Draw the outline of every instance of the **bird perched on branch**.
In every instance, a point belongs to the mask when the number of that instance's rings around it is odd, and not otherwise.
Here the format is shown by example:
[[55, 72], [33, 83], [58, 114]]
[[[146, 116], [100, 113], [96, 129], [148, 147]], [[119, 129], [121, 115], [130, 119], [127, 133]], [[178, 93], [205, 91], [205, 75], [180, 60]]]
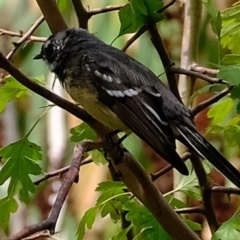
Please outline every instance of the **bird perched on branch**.
[[67, 29], [49, 37], [43, 45], [40, 54], [35, 57], [35, 59], [43, 59], [46, 63], [51, 71], [57, 75], [60, 81], [72, 98], [77, 102], [92, 116], [106, 126], [113, 130], [123, 131], [127, 133], [134, 133], [148, 144], [161, 156], [178, 170], [181, 174], [188, 175], [188, 169], [176, 151], [175, 140], [177, 139], [183, 143], [189, 148], [203, 159], [207, 159], [224, 175], [240, 188], [240, 173], [204, 138], [197, 132], [188, 110], [159, 79], [155, 74], [143, 65], [121, 51], [104, 43], [95, 36], [83, 29]]

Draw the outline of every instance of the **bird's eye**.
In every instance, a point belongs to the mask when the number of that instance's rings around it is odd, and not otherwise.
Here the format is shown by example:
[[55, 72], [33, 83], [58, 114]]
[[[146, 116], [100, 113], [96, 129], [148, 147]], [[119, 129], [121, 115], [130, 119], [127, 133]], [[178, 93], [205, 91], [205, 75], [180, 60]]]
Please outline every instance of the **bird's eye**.
[[49, 41], [50, 42], [46, 42], [44, 50], [44, 54], [46, 59], [49, 63], [53, 63], [56, 59], [57, 55], [58, 55], [57, 46], [54, 45], [54, 43]]

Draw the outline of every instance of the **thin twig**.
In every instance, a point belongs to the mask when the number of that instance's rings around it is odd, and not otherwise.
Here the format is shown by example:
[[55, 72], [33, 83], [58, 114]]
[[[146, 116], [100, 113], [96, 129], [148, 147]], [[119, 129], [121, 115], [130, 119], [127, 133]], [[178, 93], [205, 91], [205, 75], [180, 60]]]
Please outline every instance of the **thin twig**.
[[225, 193], [229, 195], [233, 194], [240, 195], [240, 189], [238, 188], [231, 187], [215, 186], [211, 186], [209, 190], [212, 193], [216, 192]]
[[[173, 169], [173, 166], [171, 165], [169, 165], [164, 168], [153, 174], [152, 175], [151, 173], [152, 181], [154, 181], [171, 170]], [[185, 161], [191, 156], [191, 153], [189, 152], [185, 152], [181, 157], [182, 160]]]
[[219, 72], [219, 70], [218, 69], [214, 69], [203, 67], [199, 65], [196, 65], [196, 64], [192, 66], [191, 69], [193, 71], [199, 72], [203, 74], [208, 74], [214, 76], [216, 76]]
[[133, 41], [136, 41], [142, 34], [148, 30], [148, 26], [145, 25], [141, 27], [136, 34], [135, 34], [129, 39], [121, 50], [124, 52], [128, 49], [131, 44], [135, 42]]
[[210, 228], [212, 233], [216, 232], [217, 228], [218, 230], [219, 225], [216, 218], [213, 207], [212, 202], [211, 193], [209, 192], [210, 186], [205, 170], [199, 157], [194, 154], [192, 154], [190, 158], [191, 161], [197, 177], [199, 182], [199, 186], [201, 191], [202, 197], [202, 203], [204, 211], [204, 214], [208, 223], [209, 227]]
[[88, 11], [89, 19], [92, 16], [99, 14], [100, 14], [113, 11], [119, 10], [125, 6], [127, 4], [122, 4], [118, 5], [110, 5], [103, 8], [101, 8], [89, 9]]
[[40, 17], [36, 20], [36, 21], [29, 29], [18, 41], [14, 43], [14, 48], [10, 51], [6, 57], [9, 61], [13, 55], [21, 45], [29, 39], [29, 38], [33, 33], [40, 25], [44, 20], [44, 17], [42, 16]]
[[217, 94], [206, 100], [202, 102], [197, 105], [190, 111], [192, 116], [193, 117], [203, 110], [208, 107], [214, 103], [218, 101], [225, 96], [231, 91], [232, 87], [227, 87], [229, 88], [226, 88]]
[[[34, 185], [38, 185], [42, 182], [50, 178], [57, 176], [61, 176], [69, 170], [70, 166], [69, 164], [68, 166], [66, 166], [55, 171], [48, 173], [46, 173], [41, 177], [32, 183], [36, 184]], [[81, 164], [81, 166], [85, 165], [89, 163], [91, 163], [94, 161], [90, 158], [86, 158], [88, 159], [83, 160]]]
[[[23, 37], [24, 33], [25, 32], [19, 31], [21, 32], [17, 32], [9, 31], [4, 29], [0, 29], [0, 36], [6, 36], [17, 37], [21, 37], [19, 38]], [[33, 36], [29, 36], [27, 40], [29, 42], [45, 42], [46, 40], [46, 38], [44, 37]]]
[[170, 72], [177, 74], [181, 74], [197, 78], [204, 80], [211, 84], [217, 84], [215, 83], [228, 85], [230, 84], [226, 81], [221, 79], [210, 77], [205, 75], [200, 72], [196, 72], [191, 70], [189, 70], [172, 65], [169, 69]]
[[175, 211], [176, 213], [181, 214], [195, 213], [199, 213], [204, 214], [204, 210], [202, 206], [196, 206], [194, 207], [189, 207], [177, 209]]
[[164, 11], [176, 2], [176, 0], [173, 0], [171, 1], [162, 8], [156, 12], [160, 13], [164, 12]]

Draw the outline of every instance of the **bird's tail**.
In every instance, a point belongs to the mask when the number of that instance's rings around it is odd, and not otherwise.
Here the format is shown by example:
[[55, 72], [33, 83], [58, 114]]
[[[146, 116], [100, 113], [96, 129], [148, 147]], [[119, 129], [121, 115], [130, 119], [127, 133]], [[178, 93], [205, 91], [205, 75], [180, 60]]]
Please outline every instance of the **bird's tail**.
[[240, 188], [240, 172], [219, 152], [204, 138], [193, 128], [190, 128], [186, 126], [180, 125], [177, 128], [177, 129], [181, 136], [184, 140], [184, 142], [187, 146], [201, 157], [208, 160], [213, 166], [217, 169], [233, 183], [238, 187]]

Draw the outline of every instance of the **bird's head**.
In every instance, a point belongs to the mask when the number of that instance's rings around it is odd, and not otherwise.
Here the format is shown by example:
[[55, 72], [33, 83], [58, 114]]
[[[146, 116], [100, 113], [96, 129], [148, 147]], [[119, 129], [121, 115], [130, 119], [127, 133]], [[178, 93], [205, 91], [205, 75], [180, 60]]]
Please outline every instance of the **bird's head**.
[[55, 72], [56, 72], [57, 69], [60, 62], [61, 63], [60, 59], [64, 48], [69, 40], [69, 35], [67, 31], [66, 30], [59, 32], [51, 36], [46, 40], [42, 46], [41, 51], [39, 54], [34, 57], [34, 59], [43, 59], [49, 67], [50, 71]]

